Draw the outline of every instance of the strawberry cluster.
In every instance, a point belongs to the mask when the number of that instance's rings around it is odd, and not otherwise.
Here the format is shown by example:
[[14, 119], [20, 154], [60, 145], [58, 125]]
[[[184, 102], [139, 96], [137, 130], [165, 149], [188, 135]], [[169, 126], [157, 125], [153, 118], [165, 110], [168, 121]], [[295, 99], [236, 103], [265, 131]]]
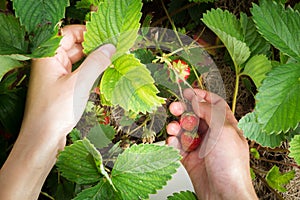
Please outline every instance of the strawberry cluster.
[[181, 117], [179, 122], [182, 130], [181, 131], [180, 138], [183, 151], [190, 152], [194, 150], [199, 146], [201, 142], [201, 138], [198, 129], [199, 123], [199, 119], [195, 114], [190, 112], [185, 112]]

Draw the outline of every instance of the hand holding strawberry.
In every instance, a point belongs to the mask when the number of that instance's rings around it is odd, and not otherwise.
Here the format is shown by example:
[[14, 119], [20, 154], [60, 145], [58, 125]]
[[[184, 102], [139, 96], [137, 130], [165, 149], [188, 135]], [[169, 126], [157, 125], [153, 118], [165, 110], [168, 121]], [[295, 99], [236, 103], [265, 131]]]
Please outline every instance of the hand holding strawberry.
[[[198, 128], [196, 132], [200, 131], [201, 135], [200, 140], [194, 135], [192, 139], [189, 131], [184, 130], [183, 126], [188, 129], [192, 129], [194, 123], [190, 116], [186, 119], [185, 113], [186, 107], [182, 102], [173, 102], [169, 108], [171, 113], [176, 116], [181, 116], [181, 123], [176, 121], [171, 122], [167, 127], [167, 131], [170, 136], [167, 140], [168, 144], [176, 148], [180, 149], [183, 157], [181, 161], [190, 177], [197, 195], [199, 199], [257, 199], [252, 183], [250, 174], [249, 155], [249, 148], [246, 140], [237, 127], [237, 121], [226, 102], [221, 97], [203, 90], [185, 89], [184, 96], [191, 104], [193, 109], [194, 115], [199, 118]], [[198, 144], [198, 140], [201, 145], [199, 149]], [[188, 121], [185, 125], [184, 121]]]

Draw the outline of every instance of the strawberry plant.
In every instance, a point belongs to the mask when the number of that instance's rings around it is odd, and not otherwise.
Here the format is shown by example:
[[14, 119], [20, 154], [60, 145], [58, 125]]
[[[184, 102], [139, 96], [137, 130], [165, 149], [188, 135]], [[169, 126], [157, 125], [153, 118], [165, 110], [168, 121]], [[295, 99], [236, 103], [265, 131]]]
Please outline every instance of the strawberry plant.
[[[166, 108], [171, 101], [183, 100], [182, 90], [187, 87], [196, 86], [210, 90], [210, 86], [203, 84], [202, 74], [212, 69], [214, 64], [204, 51], [198, 47], [197, 41], [207, 48], [207, 44], [196, 30], [197, 26], [205, 25], [216, 34], [225, 47], [230, 57], [235, 76], [235, 88], [233, 94], [232, 111], [236, 113], [241, 79], [248, 78], [257, 90], [253, 90], [255, 101], [254, 111], [247, 114], [239, 120], [239, 125], [251, 145], [251, 157], [256, 160], [262, 159], [258, 148], [277, 148], [284, 143], [289, 143], [289, 156], [297, 162], [294, 166], [300, 163], [299, 150], [300, 145], [299, 118], [299, 62], [300, 52], [298, 42], [300, 38], [298, 29], [300, 25], [299, 3], [292, 8], [283, 4], [288, 1], [262, 0], [252, 6], [250, 12], [235, 14], [219, 8], [210, 9], [216, 0], [170, 0], [168, 6], [161, 2], [163, 10], [168, 15], [156, 20], [153, 12], [146, 9], [143, 14], [143, 4], [156, 1], [144, 0], [59, 0], [38, 2], [31, 0], [0, 1], [0, 110], [1, 163], [10, 146], [9, 142], [16, 138], [22, 118], [31, 60], [54, 55], [61, 39], [59, 31], [65, 24], [80, 23], [86, 24], [83, 47], [86, 56], [102, 44], [111, 43], [118, 49], [112, 60], [112, 64], [96, 82], [82, 119], [68, 137], [68, 146], [60, 153], [57, 163], [44, 186], [42, 194], [57, 199], [146, 199], [166, 184], [179, 165], [180, 156], [175, 149], [164, 146], [158, 146], [151, 143], [166, 138], [165, 123], [174, 120], [174, 116], [170, 116]], [[181, 139], [183, 150], [192, 151], [200, 145], [203, 136], [197, 129], [199, 119], [192, 114], [186, 113], [178, 120], [181, 126]], [[274, 191], [285, 192], [285, 185], [295, 177], [295, 171], [283, 172], [275, 165], [264, 174], [264, 180]], [[197, 199], [192, 192], [187, 191], [174, 194], [167, 199]], [[149, 25], [159, 25], [168, 19], [173, 31], [163, 28], [150, 28]], [[253, 167], [251, 172], [253, 176], [260, 177], [260, 171]], [[219, 49], [206, 49], [216, 55]], [[193, 39], [186, 37], [185, 33], [191, 34]], [[253, 146], [253, 141], [260, 146]], [[155, 14], [161, 12], [155, 9]]]
[[[241, 76], [246, 76], [252, 80], [257, 89], [257, 93], [255, 94], [256, 104], [253, 112], [249, 113], [239, 121], [239, 127], [243, 130], [245, 135], [248, 139], [253, 140], [263, 146], [272, 148], [279, 147], [283, 141], [290, 140], [290, 156], [295, 158], [295, 160], [299, 165], [299, 141], [298, 136], [299, 132], [298, 128], [300, 120], [299, 109], [299, 94], [300, 84], [299, 80], [300, 74], [299, 59], [300, 51], [298, 43], [300, 36], [298, 29], [300, 25], [300, 16], [299, 12], [290, 7], [285, 8], [282, 3], [269, 0], [261, 0], [258, 5], [254, 3], [251, 9], [252, 16], [248, 17], [245, 13], [240, 13], [239, 19], [234, 15], [228, 11], [219, 9], [213, 9], [204, 15], [202, 21], [218, 36], [225, 46], [229, 53], [233, 63], [236, 76], [235, 90], [232, 105], [233, 113], [236, 108], [236, 102], [240, 80]], [[294, 177], [294, 172], [281, 176], [283, 180], [277, 176], [278, 185], [287, 183]], [[269, 47], [279, 50], [280, 59], [276, 61], [274, 54]], [[268, 180], [269, 176], [266, 177], [268, 184], [281, 191], [283, 190], [281, 186], [277, 187], [273, 182]], [[269, 175], [275, 176], [274, 169], [270, 169]]]

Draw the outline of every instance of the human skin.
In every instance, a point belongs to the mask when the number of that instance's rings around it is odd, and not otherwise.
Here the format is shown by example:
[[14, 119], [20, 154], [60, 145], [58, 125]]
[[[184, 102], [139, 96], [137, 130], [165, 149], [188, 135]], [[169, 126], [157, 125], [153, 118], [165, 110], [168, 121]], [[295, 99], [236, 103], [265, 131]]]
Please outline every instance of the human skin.
[[[187, 153], [182, 150], [179, 138], [180, 132], [180, 127], [179, 123], [175, 121], [170, 123], [167, 127], [167, 131], [170, 136], [167, 140], [168, 144], [180, 150], [183, 157], [182, 163], [190, 177], [197, 195], [200, 200], [207, 199], [211, 200], [218, 199], [245, 199], [250, 200], [257, 199], [255, 191], [253, 187], [250, 174], [249, 153], [249, 149], [248, 144], [242, 133], [237, 126], [237, 121], [226, 102], [221, 97], [203, 90], [195, 89], [185, 89], [184, 96], [191, 105], [193, 112], [200, 118], [199, 131], [204, 134], [204, 138], [200, 146], [194, 151]], [[173, 102], [168, 109], [176, 116], [180, 116], [189, 107], [181, 102]]]
[[72, 64], [78, 61], [84, 57], [82, 50], [83, 34], [85, 30], [85, 26], [81, 25], [73, 25], [62, 28], [62, 34], [63, 38], [55, 56], [50, 58], [45, 58], [33, 60], [31, 68], [29, 87], [26, 102], [24, 117], [19, 135], [9, 156], [2, 168], [0, 172], [0, 199], [11, 200], [30, 200], [37, 199], [46, 178], [56, 161], [58, 152], [64, 148], [66, 143], [66, 136], [78, 122], [83, 112], [89, 96], [89, 92], [98, 76], [111, 64], [110, 58], [115, 51], [115, 47], [109, 44], [101, 47], [92, 52], [84, 61], [78, 69], [72, 72]]

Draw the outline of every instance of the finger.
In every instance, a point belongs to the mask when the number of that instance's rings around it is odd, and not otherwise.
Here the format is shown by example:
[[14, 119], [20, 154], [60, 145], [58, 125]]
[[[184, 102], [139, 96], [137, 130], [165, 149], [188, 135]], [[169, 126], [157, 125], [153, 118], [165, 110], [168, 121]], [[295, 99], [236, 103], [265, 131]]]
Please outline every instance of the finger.
[[91, 89], [95, 81], [104, 70], [111, 64], [111, 60], [110, 60], [112, 56], [115, 52], [115, 47], [110, 44], [102, 46], [90, 54], [84, 61], [79, 68], [76, 69], [72, 74], [72, 75], [76, 80], [74, 94], [74, 115], [75, 120], [79, 120], [82, 114], [89, 96], [89, 92]]
[[108, 44], [103, 46], [102, 46], [90, 54], [81, 65], [81, 66], [74, 72], [78, 74], [78, 82], [82, 83], [81, 85], [85, 88], [91, 88], [94, 82], [105, 69], [111, 64], [111, 60], [110, 60], [112, 56], [115, 52], [115, 48], [112, 44]]
[[62, 67], [66, 69], [66, 72], [67, 74], [71, 72], [72, 66], [72, 64], [69, 58], [67, 53], [66, 52], [62, 47], [59, 47], [56, 52], [55, 59], [60, 63]]
[[187, 88], [189, 89], [184, 90], [184, 97], [189, 100], [191, 101], [196, 96], [198, 99], [198, 101], [203, 101], [203, 100], [209, 103], [214, 104], [220, 103], [225, 104], [226, 104], [225, 100], [221, 97], [216, 94], [212, 93], [209, 92], [205, 90], [197, 89]]
[[180, 124], [176, 121], [173, 121], [169, 123], [166, 128], [168, 134], [171, 135], [175, 136], [179, 135], [181, 128]]
[[82, 59], [84, 55], [82, 49], [83, 51], [82, 45], [80, 44], [76, 44], [72, 47], [74, 48], [69, 49], [67, 52], [67, 54], [72, 64], [76, 63], [77, 62]]
[[184, 113], [185, 109], [185, 104], [182, 102], [172, 102], [169, 107], [170, 112], [175, 116], [179, 116]]
[[78, 43], [79, 44], [83, 42], [84, 38], [83, 34], [86, 30], [85, 25], [68, 25], [70, 26], [65, 26], [61, 31], [61, 33], [63, 37], [61, 40], [60, 44], [62, 48], [63, 48], [67, 51], [73, 47], [74, 45], [74, 44]]

